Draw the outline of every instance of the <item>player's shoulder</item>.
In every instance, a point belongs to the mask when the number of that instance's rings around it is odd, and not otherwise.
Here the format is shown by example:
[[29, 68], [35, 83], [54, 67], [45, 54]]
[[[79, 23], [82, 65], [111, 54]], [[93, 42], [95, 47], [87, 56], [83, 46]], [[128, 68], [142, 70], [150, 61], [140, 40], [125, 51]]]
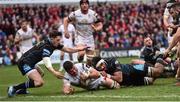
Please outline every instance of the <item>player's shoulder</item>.
[[45, 39], [36, 45], [39, 46], [41, 47], [39, 48], [50, 48], [48, 49], [52, 48], [52, 45], [49, 39], [50, 38], [47, 38]]
[[17, 33], [22, 34], [23, 32], [22, 28], [21, 30], [20, 28], [17, 32]]
[[88, 68], [88, 66], [84, 63], [76, 63], [75, 66], [78, 70], [83, 70]]
[[88, 13], [94, 15], [98, 14], [94, 11], [95, 10], [90, 9], [89, 9]]
[[78, 15], [82, 13], [80, 9], [74, 11], [71, 13], [74, 13], [74, 15]]
[[64, 83], [66, 80], [66, 82], [72, 80], [72, 76], [70, 76], [66, 71], [64, 74], [65, 79], [63, 79]]
[[30, 31], [34, 30], [29, 26], [27, 27], [29, 31]]
[[70, 77], [68, 73], [66, 72], [65, 71], [64, 76], [65, 78], [69, 78]]
[[82, 67], [83, 64], [81, 63], [78, 63], [74, 64], [77, 68]]
[[58, 31], [62, 31], [60, 30], [64, 29], [64, 25], [62, 24], [61, 24], [58, 29]]

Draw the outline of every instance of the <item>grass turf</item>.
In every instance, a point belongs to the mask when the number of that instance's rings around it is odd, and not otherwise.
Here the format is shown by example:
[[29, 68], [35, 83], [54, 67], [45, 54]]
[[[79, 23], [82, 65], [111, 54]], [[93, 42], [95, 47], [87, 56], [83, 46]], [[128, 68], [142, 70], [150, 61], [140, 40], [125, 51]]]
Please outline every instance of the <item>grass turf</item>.
[[[57, 79], [45, 69], [44, 68], [45, 74], [44, 78], [45, 82], [44, 86], [40, 88], [29, 89], [29, 90], [31, 94], [27, 95], [18, 95], [12, 98], [8, 98], [6, 90], [9, 85], [20, 83], [26, 80], [26, 78], [22, 76], [17, 68], [17, 66], [6, 66], [0, 68], [0, 101], [111, 101], [109, 100], [116, 101], [121, 101], [119, 100], [126, 101], [176, 101], [180, 100], [180, 87], [173, 86], [175, 79], [173, 78], [161, 78], [156, 80], [154, 84], [154, 85], [149, 86], [133, 87], [124, 87], [120, 89], [117, 90], [103, 89], [96, 91], [87, 91], [83, 89], [79, 88], [76, 88], [76, 91], [74, 95], [67, 96], [62, 94], [62, 80]], [[133, 58], [122, 58], [120, 59], [121, 63], [128, 63]], [[60, 66], [56, 65], [54, 66], [57, 68]]]

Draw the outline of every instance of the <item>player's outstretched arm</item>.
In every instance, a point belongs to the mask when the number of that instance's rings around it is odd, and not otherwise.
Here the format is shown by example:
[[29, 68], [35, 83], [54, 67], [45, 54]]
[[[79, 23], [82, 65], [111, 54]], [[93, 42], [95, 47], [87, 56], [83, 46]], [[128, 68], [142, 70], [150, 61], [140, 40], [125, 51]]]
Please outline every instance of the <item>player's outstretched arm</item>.
[[69, 48], [64, 46], [61, 50], [65, 52], [72, 53], [78, 52], [81, 51], [86, 50], [90, 47], [85, 46], [81, 46], [72, 48]]
[[52, 64], [49, 57], [44, 57], [43, 60], [44, 63], [49, 72], [50, 72], [54, 75], [59, 79], [63, 79], [64, 78], [62, 73], [58, 71], [55, 70], [52, 66]]

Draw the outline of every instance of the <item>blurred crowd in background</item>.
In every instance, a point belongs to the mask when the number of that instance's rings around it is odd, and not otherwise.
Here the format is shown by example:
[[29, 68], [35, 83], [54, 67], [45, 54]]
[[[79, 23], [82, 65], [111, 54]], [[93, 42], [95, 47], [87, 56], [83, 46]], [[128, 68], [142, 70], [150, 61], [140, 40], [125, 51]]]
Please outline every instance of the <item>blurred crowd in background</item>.
[[[103, 30], [100, 32], [95, 32], [94, 34], [96, 46], [97, 49], [102, 48], [106, 48], [117, 47], [122, 48], [139, 47], [143, 47], [143, 39], [146, 35], [150, 35], [153, 39], [156, 45], [158, 45], [161, 47], [167, 47], [168, 45], [167, 37], [166, 36], [167, 32], [163, 25], [163, 21], [162, 20], [163, 14], [165, 7], [165, 3], [145, 4], [141, 2], [137, 3], [124, 3], [122, 2], [117, 4], [105, 3], [99, 3], [91, 5], [91, 9], [95, 10], [99, 15], [103, 23]], [[63, 24], [63, 18], [68, 15], [72, 11], [78, 9], [78, 5], [74, 6], [70, 5], [50, 4], [46, 5], [47, 4], [39, 5], [0, 5], [0, 57], [6, 59], [6, 64], [16, 64], [16, 53], [18, 49], [14, 43], [14, 39], [16, 32], [20, 27], [20, 21], [25, 18], [29, 23], [29, 24], [42, 39], [47, 36], [49, 30], [51, 32], [51, 26], [55, 23]], [[1, 58], [0, 61], [1, 64]]]

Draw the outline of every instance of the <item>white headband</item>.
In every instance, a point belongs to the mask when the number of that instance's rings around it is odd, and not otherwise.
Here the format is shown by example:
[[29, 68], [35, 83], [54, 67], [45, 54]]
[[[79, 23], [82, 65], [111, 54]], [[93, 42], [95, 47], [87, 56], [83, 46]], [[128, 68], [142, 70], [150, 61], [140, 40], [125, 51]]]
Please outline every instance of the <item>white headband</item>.
[[106, 61], [102, 59], [99, 61], [98, 62], [96, 65], [96, 67], [98, 67], [102, 64], [100, 63], [104, 63]]

